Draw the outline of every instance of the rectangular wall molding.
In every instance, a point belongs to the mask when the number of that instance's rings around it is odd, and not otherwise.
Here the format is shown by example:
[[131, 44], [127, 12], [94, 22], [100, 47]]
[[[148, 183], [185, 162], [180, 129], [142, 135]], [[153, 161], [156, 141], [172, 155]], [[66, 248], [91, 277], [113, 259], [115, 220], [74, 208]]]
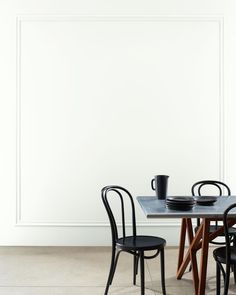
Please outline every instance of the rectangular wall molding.
[[[24, 97], [22, 94], [22, 70], [23, 64], [21, 51], [22, 47], [22, 24], [25, 23], [30, 24], [34, 22], [46, 23], [49, 22], [67, 22], [94, 23], [95, 27], [97, 22], [118, 23], [149, 23], [147, 22], [163, 23], [167, 22], [174, 23], [214, 23], [218, 28], [218, 47], [217, 49], [219, 53], [218, 61], [219, 71], [219, 81], [218, 98], [219, 102], [218, 119], [219, 125], [215, 126], [218, 131], [219, 144], [218, 151], [219, 149], [218, 165], [219, 169], [218, 173], [221, 181], [224, 181], [225, 171], [225, 134], [224, 83], [224, 21], [222, 16], [174, 16], [170, 15], [162, 16], [149, 15], [131, 16], [109, 16], [63, 15], [38, 15], [28, 14], [26, 15], [18, 15], [16, 21], [16, 41], [17, 43], [16, 58], [17, 89], [16, 94], [17, 108], [16, 143], [17, 141], [16, 152], [17, 159], [16, 166], [16, 181], [17, 185], [16, 192], [16, 226], [29, 227], [108, 227], [109, 225], [108, 221], [97, 222], [94, 217], [89, 220], [91, 221], [76, 220], [72, 222], [70, 220], [66, 221], [53, 221], [41, 220], [38, 222], [25, 220], [22, 208], [25, 201], [22, 197], [22, 165], [24, 165], [24, 160], [22, 157], [22, 122], [23, 118], [22, 109], [22, 105], [24, 102]], [[180, 227], [180, 220], [160, 220], [148, 221], [138, 223], [137, 227], [161, 227], [165, 228], [170, 227]]]

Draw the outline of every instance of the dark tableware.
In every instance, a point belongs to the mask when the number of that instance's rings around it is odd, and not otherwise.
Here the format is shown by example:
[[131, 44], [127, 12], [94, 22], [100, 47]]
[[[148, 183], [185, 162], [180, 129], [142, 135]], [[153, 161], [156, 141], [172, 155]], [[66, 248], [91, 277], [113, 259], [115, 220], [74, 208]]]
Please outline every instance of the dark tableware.
[[192, 208], [195, 206], [193, 205], [185, 205], [187, 204], [183, 205], [178, 205], [170, 204], [166, 204], [166, 206], [168, 209], [181, 211], [185, 211], [192, 210]]
[[217, 201], [217, 197], [215, 196], [201, 196], [197, 198], [196, 197], [196, 201], [198, 205], [202, 205], [207, 206], [212, 205]]
[[167, 175], [156, 175], [151, 181], [151, 186], [153, 190], [155, 190], [157, 198], [160, 199], [166, 199], [167, 194], [168, 180], [169, 176]]
[[176, 203], [180, 204], [184, 203], [185, 204], [193, 204], [195, 203], [195, 199], [192, 197], [186, 197], [176, 196], [174, 197], [168, 197], [166, 200], [166, 202]]

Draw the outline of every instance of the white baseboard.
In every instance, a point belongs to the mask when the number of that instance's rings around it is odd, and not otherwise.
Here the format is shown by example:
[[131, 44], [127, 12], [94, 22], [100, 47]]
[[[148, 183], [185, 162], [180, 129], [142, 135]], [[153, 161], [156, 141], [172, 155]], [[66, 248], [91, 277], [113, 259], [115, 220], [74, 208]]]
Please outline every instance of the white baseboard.
[[[111, 246], [111, 231], [110, 226], [82, 227], [34, 227], [34, 231], [30, 226], [14, 228], [18, 231], [17, 238], [15, 232], [9, 235], [2, 235], [0, 242], [1, 246]], [[167, 246], [178, 246], [180, 227], [178, 224], [174, 225], [156, 225], [158, 226], [150, 225], [151, 226], [145, 225], [137, 226], [137, 234], [152, 235], [164, 238], [167, 242]], [[126, 233], [129, 234], [130, 227]]]

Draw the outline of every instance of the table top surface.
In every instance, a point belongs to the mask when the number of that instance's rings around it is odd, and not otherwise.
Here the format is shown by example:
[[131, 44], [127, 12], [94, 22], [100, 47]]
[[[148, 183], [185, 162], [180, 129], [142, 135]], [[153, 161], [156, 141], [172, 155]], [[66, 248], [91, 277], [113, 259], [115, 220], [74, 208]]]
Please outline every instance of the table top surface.
[[[217, 200], [214, 204], [209, 206], [196, 204], [191, 210], [187, 211], [172, 210], [166, 207], [165, 200], [160, 200], [156, 197], [150, 196], [138, 196], [137, 199], [143, 211], [147, 218], [182, 218], [187, 217], [191, 218], [195, 217], [204, 218], [222, 218], [225, 210], [227, 208], [232, 204], [236, 203], [236, 196], [218, 196]], [[236, 218], [236, 207], [230, 211], [229, 216]], [[184, 197], [189, 197], [188, 195]]]

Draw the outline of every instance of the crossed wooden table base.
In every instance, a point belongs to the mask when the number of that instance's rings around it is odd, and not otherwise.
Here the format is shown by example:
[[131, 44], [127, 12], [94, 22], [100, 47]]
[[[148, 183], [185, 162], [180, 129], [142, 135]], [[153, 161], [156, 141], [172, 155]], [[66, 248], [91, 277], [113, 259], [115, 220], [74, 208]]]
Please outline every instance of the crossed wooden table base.
[[[213, 240], [218, 236], [224, 232], [223, 226], [218, 229], [213, 233], [209, 233], [210, 222], [217, 220], [210, 218], [203, 218], [198, 230], [194, 236], [191, 218], [183, 218], [182, 221], [180, 236], [179, 251], [178, 263], [177, 272], [177, 279], [181, 279], [189, 263], [191, 263], [192, 267], [192, 273], [194, 286], [196, 295], [204, 295], [206, 286], [207, 266], [208, 256], [209, 242]], [[186, 232], [188, 234], [189, 248], [184, 256], [184, 249], [186, 236]], [[201, 250], [200, 267], [198, 272], [197, 256], [196, 255], [198, 250], [202, 249]], [[236, 222], [236, 218], [232, 218], [229, 222], [229, 226], [233, 226]]]
[[[180, 235], [179, 254], [177, 274], [177, 279], [181, 279], [190, 262], [191, 263], [195, 295], [204, 295], [205, 293], [207, 269], [208, 254], [209, 242], [213, 240], [224, 232], [223, 226], [218, 229], [213, 233], [209, 233], [210, 221], [222, 220], [224, 212], [230, 205], [236, 203], [236, 196], [220, 196], [215, 203], [214, 206], [201, 206], [197, 204], [193, 209], [188, 211], [182, 210], [171, 210], [166, 207], [166, 201], [157, 199], [156, 197], [150, 196], [139, 196], [137, 199], [147, 218], [182, 218], [182, 225]], [[191, 218], [200, 218], [202, 221], [195, 235], [194, 236]], [[229, 222], [229, 226], [236, 224], [236, 210], [231, 213], [231, 217]], [[188, 235], [189, 243], [189, 247], [185, 254], [184, 248], [185, 244], [186, 234]], [[197, 261], [197, 251], [201, 249], [200, 262], [199, 268]]]

